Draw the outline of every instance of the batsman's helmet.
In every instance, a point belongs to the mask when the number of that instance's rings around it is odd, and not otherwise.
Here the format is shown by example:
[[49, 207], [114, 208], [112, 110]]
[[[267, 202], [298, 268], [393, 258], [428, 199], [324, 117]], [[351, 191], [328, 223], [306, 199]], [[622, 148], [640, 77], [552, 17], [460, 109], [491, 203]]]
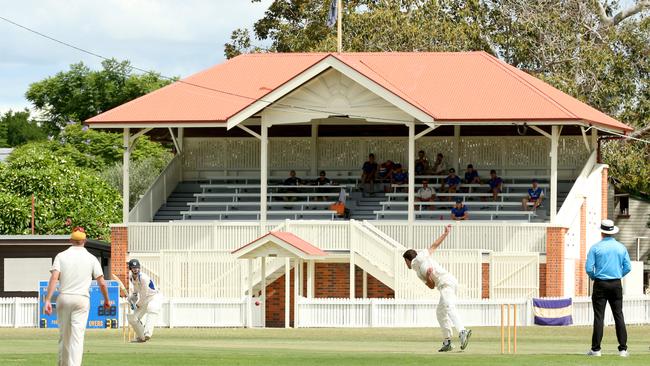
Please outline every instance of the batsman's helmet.
[[141, 267], [140, 262], [136, 259], [131, 259], [128, 263], [127, 261], [128, 267], [129, 269], [134, 268], [139, 268]]

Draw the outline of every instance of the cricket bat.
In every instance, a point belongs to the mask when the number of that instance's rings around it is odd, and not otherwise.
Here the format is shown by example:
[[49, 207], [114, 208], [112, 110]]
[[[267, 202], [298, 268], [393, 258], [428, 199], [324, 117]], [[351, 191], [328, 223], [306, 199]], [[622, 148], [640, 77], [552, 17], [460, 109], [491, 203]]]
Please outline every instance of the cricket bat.
[[128, 291], [122, 281], [114, 274], [112, 274], [112, 279], [118, 282], [119, 286], [125, 297], [128, 297], [129, 295]]

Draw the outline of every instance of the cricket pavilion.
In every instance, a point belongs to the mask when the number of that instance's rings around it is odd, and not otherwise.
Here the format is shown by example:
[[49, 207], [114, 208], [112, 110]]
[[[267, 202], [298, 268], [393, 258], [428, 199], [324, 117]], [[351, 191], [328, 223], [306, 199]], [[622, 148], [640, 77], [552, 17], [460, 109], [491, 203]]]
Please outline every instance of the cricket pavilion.
[[[241, 55], [89, 119], [89, 127], [124, 131], [124, 182], [129, 182], [129, 152], [142, 134], [167, 133], [175, 146], [176, 156], [135, 206], [129, 203], [129, 184], [124, 184], [124, 222], [112, 226], [112, 272], [123, 277], [127, 258], [138, 258], [170, 299], [167, 317], [174, 326], [403, 326], [434, 322], [435, 292], [428, 290], [404, 264], [401, 256], [406, 248], [423, 249], [441, 233], [445, 225], [452, 224], [452, 232], [436, 256], [459, 280], [460, 305], [477, 312], [468, 322], [486, 322], [480, 311], [496, 315], [498, 301], [529, 303], [531, 297], [587, 297], [590, 284], [583, 270], [587, 249], [599, 239], [599, 222], [612, 211], [607, 166], [599, 163], [599, 139], [628, 133], [632, 128], [484, 52], [455, 53], [273, 53]], [[360, 183], [361, 167], [372, 152], [379, 164], [390, 160], [408, 172], [405, 182], [376, 181], [373, 185]], [[461, 185], [456, 193], [440, 189], [450, 167], [462, 177], [468, 163], [477, 169], [482, 182]], [[544, 190], [545, 200], [536, 211], [521, 207], [534, 178]], [[449, 213], [456, 200], [463, 201], [470, 219], [451, 222]], [[421, 202], [416, 193], [425, 180], [438, 191], [435, 200]], [[498, 196], [494, 198], [487, 183], [491, 169], [504, 181]], [[350, 217], [339, 217], [330, 205], [344, 199]], [[414, 172], [420, 150], [429, 158], [429, 168]], [[299, 186], [286, 186], [284, 182], [292, 169], [303, 182]], [[443, 155], [444, 173], [432, 170], [438, 153]], [[333, 183], [313, 186], [322, 170]], [[629, 293], [642, 290], [637, 282], [628, 280]], [[521, 305], [522, 320], [530, 308]], [[633, 278], [643, 276], [636, 266]]]

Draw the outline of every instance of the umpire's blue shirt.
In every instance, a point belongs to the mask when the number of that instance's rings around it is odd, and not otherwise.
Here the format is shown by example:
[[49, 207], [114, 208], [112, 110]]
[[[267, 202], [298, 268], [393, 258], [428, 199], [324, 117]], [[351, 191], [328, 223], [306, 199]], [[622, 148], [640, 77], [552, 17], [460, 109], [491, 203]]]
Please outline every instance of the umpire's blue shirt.
[[630, 258], [627, 250], [624, 245], [617, 241], [612, 237], [605, 237], [599, 242], [592, 246], [588, 253], [585, 265], [586, 274], [593, 280], [607, 280], [620, 279], [630, 272], [631, 268]]

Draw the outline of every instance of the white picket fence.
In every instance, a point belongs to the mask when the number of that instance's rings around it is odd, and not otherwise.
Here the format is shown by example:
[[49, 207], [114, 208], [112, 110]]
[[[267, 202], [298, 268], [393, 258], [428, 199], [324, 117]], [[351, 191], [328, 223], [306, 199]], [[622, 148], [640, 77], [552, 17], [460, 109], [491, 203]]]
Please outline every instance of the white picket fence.
[[[435, 313], [437, 301], [427, 300], [363, 299], [339, 299], [325, 298], [309, 299], [299, 296], [298, 327], [438, 327]], [[250, 304], [247, 298], [210, 300], [202, 299], [166, 299], [156, 326], [167, 327], [245, 327], [248, 310], [248, 306], [252, 306], [252, 325], [260, 326], [260, 308]], [[533, 326], [532, 301], [523, 299], [509, 300], [460, 300], [457, 306], [467, 326], [500, 326], [501, 303], [518, 304], [517, 312], [518, 326]], [[0, 298], [0, 327], [38, 327], [38, 298]], [[623, 308], [626, 324], [637, 325], [650, 323], [650, 296], [624, 298]], [[573, 324], [587, 326], [593, 324], [593, 312], [590, 297], [573, 298]], [[614, 324], [611, 312], [607, 310], [605, 320], [606, 325]], [[123, 298], [121, 304], [122, 311], [126, 305]], [[121, 316], [119, 324], [124, 324], [124, 320]]]
[[[439, 327], [436, 317], [436, 302], [429, 300], [367, 299], [311, 299], [300, 297], [299, 302], [299, 327]], [[501, 300], [461, 300], [456, 304], [466, 326], [499, 326], [501, 318], [501, 304], [516, 304], [518, 326], [528, 326], [533, 325], [533, 315], [532, 300], [518, 299], [511, 300], [503, 299]], [[624, 298], [623, 308], [626, 324], [646, 324], [650, 322], [650, 296]], [[591, 325], [593, 321], [593, 314], [591, 301], [589, 297], [573, 298], [573, 325]], [[614, 325], [613, 317], [608, 309], [605, 319], [605, 325]]]

